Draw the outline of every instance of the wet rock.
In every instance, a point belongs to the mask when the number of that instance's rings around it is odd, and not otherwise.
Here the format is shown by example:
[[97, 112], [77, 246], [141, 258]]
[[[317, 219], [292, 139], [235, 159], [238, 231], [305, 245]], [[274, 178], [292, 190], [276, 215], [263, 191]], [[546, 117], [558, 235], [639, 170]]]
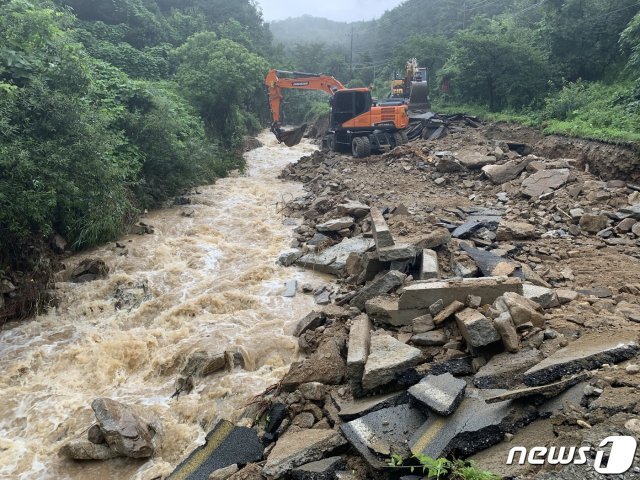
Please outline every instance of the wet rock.
[[323, 342], [313, 354], [307, 359], [303, 361], [293, 363], [281, 383], [282, 387], [285, 391], [294, 391], [300, 384], [313, 382], [317, 382], [329, 385], [339, 385], [346, 376], [346, 363], [340, 353], [340, 348], [335, 338], [329, 338]]
[[343, 217], [336, 219], [332, 219], [320, 224], [316, 225], [316, 229], [320, 232], [335, 232], [352, 227], [354, 223], [352, 217]]
[[276, 432], [282, 423], [288, 416], [288, 405], [281, 403], [276, 403], [271, 406], [268, 415], [269, 419], [265, 428], [265, 432], [272, 434]]
[[349, 401], [336, 401], [339, 411], [339, 417], [345, 421], [350, 421], [376, 411], [391, 407], [394, 407], [408, 402], [408, 396], [403, 392], [397, 392], [393, 393], [380, 395]]
[[584, 214], [580, 219], [579, 225], [581, 229], [587, 232], [592, 233], [597, 233], [602, 230], [606, 228], [608, 224], [608, 216], [602, 215]]
[[66, 443], [60, 450], [60, 454], [72, 460], [106, 460], [122, 456], [106, 444], [96, 444], [84, 438], [77, 438]]
[[566, 390], [588, 379], [590, 375], [588, 372], [582, 372], [581, 374], [561, 380], [562, 381], [546, 385], [535, 387], [524, 388], [499, 394], [485, 399], [488, 404], [523, 398], [528, 398], [532, 397], [549, 399], [557, 396]]
[[436, 331], [431, 331], [423, 333], [416, 334], [412, 336], [410, 341], [415, 345], [420, 346], [426, 347], [441, 346], [445, 345], [449, 341], [448, 337], [446, 333], [440, 330]]
[[88, 440], [92, 443], [97, 444], [105, 444], [106, 440], [98, 424], [94, 424], [89, 428], [87, 436]]
[[533, 421], [537, 416], [536, 410], [532, 407], [519, 406], [512, 402], [503, 402], [496, 404], [487, 404], [483, 398], [491, 393], [471, 389], [467, 391], [464, 399], [454, 414], [449, 417], [442, 417], [435, 414], [431, 415], [410, 440], [411, 451], [416, 455], [422, 454], [434, 458], [438, 458], [449, 455], [458, 456], [468, 456], [502, 441], [506, 432], [511, 433]]
[[507, 351], [511, 353], [516, 353], [519, 349], [519, 336], [517, 332], [511, 316], [508, 312], [504, 312], [493, 321], [495, 327], [498, 332]]
[[524, 372], [540, 362], [544, 359], [544, 355], [538, 350], [532, 349], [530, 350], [523, 350], [516, 354], [506, 353], [496, 355], [484, 366], [479, 369], [474, 378], [474, 385], [479, 388], [486, 389], [508, 389], [517, 387], [522, 381]]
[[226, 351], [217, 351], [215, 347], [211, 350], [199, 350], [194, 352], [189, 355], [187, 362], [180, 374], [187, 377], [204, 377], [224, 369], [228, 366], [228, 357]]
[[350, 201], [343, 204], [337, 206], [338, 213], [344, 216], [350, 216], [356, 218], [364, 218], [369, 214], [370, 210], [370, 206], [354, 201]]
[[465, 381], [454, 377], [449, 373], [437, 376], [428, 375], [417, 384], [410, 388], [408, 391], [413, 400], [420, 406], [433, 411], [440, 415], [445, 416], [451, 415], [456, 409], [462, 401], [467, 385]]
[[363, 254], [373, 247], [374, 243], [372, 239], [367, 239], [361, 236], [343, 239], [341, 243], [330, 247], [320, 252], [306, 254], [296, 261], [296, 265], [306, 268], [313, 269], [322, 273], [328, 273], [338, 275], [344, 271], [349, 254], [354, 253]]
[[387, 296], [382, 296], [371, 299], [365, 303], [365, 308], [367, 313], [373, 321], [377, 324], [397, 326], [402, 326], [411, 325], [413, 320], [418, 317], [426, 314], [430, 311], [426, 308], [422, 309], [399, 309], [398, 300]]
[[365, 459], [373, 468], [378, 469], [386, 468], [389, 457], [393, 454], [398, 455], [405, 459], [410, 457], [411, 453], [407, 447], [407, 443], [412, 433], [424, 423], [426, 418], [423, 413], [407, 404], [379, 410], [347, 423], [341, 425], [341, 429], [349, 442]]
[[440, 270], [438, 262], [438, 257], [436, 252], [427, 248], [422, 251], [422, 261], [420, 275], [420, 280], [427, 280], [437, 278], [439, 278], [440, 274]]
[[389, 335], [381, 334], [376, 335], [372, 335], [369, 355], [365, 367], [362, 382], [364, 390], [370, 390], [387, 384], [394, 380], [395, 375], [416, 365], [420, 362], [422, 354], [420, 350], [409, 346], [397, 340]]
[[347, 443], [343, 436], [333, 430], [319, 429], [315, 430], [291, 431], [286, 433], [276, 444], [267, 459], [263, 472], [267, 477], [277, 479], [282, 477], [285, 473], [308, 463], [320, 460], [327, 454]]
[[297, 280], [293, 279], [286, 282], [285, 283], [285, 290], [283, 294], [283, 297], [287, 298], [291, 298], [296, 296], [297, 290]]
[[131, 408], [119, 402], [106, 398], [98, 398], [92, 402], [92, 407], [101, 430], [109, 447], [120, 455], [135, 458], [144, 458], [152, 456], [154, 452], [154, 448], [148, 426], [142, 420]]
[[491, 303], [497, 298], [507, 292], [522, 293], [522, 283], [518, 278], [496, 277], [485, 277], [487, 278], [467, 279], [427, 283], [418, 283], [406, 286], [399, 302], [399, 309], [414, 309], [427, 308], [442, 298], [444, 304], [449, 304], [454, 301], [464, 302], [469, 294], [481, 297], [483, 304]]
[[366, 313], [354, 319], [350, 330], [349, 337], [347, 363], [347, 372], [352, 386], [352, 390], [356, 395], [361, 389], [361, 383], [370, 348], [372, 324]]
[[456, 320], [459, 329], [468, 346], [477, 348], [487, 346], [502, 339], [490, 320], [477, 310], [467, 308], [460, 312], [456, 313]]
[[314, 300], [317, 305], [329, 305], [331, 301], [331, 292], [325, 288], [321, 289], [321, 290], [314, 292]]
[[375, 241], [376, 249], [380, 250], [381, 248], [393, 246], [395, 242], [384, 217], [379, 209], [375, 208], [370, 211], [371, 215], [373, 235]]
[[93, 281], [107, 276], [109, 272], [109, 268], [103, 260], [99, 259], [93, 259], [89, 258], [81, 261], [80, 264], [73, 269], [70, 276], [70, 280], [75, 283], [81, 283]]
[[564, 376], [578, 373], [582, 371], [598, 368], [605, 364], [615, 364], [634, 357], [640, 353], [640, 346], [633, 340], [629, 339], [629, 335], [614, 334], [609, 336], [601, 335], [587, 335], [571, 343], [567, 347], [563, 348], [525, 372], [523, 379], [524, 383], [529, 386], [537, 386], [550, 383]]
[[538, 198], [554, 191], [566, 184], [569, 180], [570, 176], [570, 169], [554, 169], [542, 170], [533, 174], [524, 180], [522, 183], [521, 191], [524, 196], [531, 198]]
[[500, 165], [489, 165], [482, 167], [483, 173], [495, 184], [502, 184], [515, 179], [522, 173], [531, 161], [531, 159], [526, 158], [522, 160], [512, 160]]
[[139, 222], [138, 224], [132, 225], [129, 229], [130, 234], [141, 235], [149, 234], [153, 234], [156, 232], [155, 231], [154, 227], [143, 222]]
[[499, 241], [524, 240], [534, 239], [540, 236], [537, 232], [535, 226], [525, 222], [502, 221], [499, 226], [496, 232], [496, 239]]
[[140, 306], [144, 302], [150, 300], [152, 296], [150, 289], [146, 280], [139, 282], [118, 283], [113, 297], [115, 301], [114, 303], [114, 307], [119, 310], [126, 310], [130, 311]]
[[309, 463], [295, 469], [291, 473], [291, 480], [334, 480], [336, 472], [345, 468], [346, 464], [341, 457], [331, 457], [318, 461]]
[[397, 271], [390, 271], [385, 274], [380, 276], [371, 282], [365, 285], [350, 302], [351, 305], [360, 309], [364, 311], [366, 302], [374, 298], [392, 291], [396, 289], [402, 285], [406, 279], [406, 275]]
[[281, 253], [278, 258], [277, 263], [283, 266], [287, 267], [293, 265], [297, 260], [303, 256], [301, 249], [293, 248]]
[[312, 330], [316, 329], [325, 323], [326, 317], [324, 313], [315, 311], [313, 311], [308, 314], [302, 319], [298, 322], [293, 333], [294, 336], [299, 337], [306, 332]]
[[[438, 326], [442, 324], [456, 313], [465, 308], [465, 305], [462, 301], [455, 300], [448, 304], [445, 308], [440, 310], [435, 316], [433, 320], [434, 325]], [[441, 300], [438, 301], [442, 302]]]

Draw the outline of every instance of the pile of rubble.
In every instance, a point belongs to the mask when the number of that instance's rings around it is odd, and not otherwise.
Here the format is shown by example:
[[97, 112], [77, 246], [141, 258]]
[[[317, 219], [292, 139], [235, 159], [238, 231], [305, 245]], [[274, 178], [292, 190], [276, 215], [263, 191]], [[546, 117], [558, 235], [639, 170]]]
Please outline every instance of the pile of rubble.
[[[640, 188], [622, 181], [597, 179], [584, 168], [585, 159], [550, 159], [533, 155], [535, 148], [524, 142], [495, 140], [484, 137], [488, 130], [470, 124], [471, 133], [453, 129], [444, 139], [415, 142], [364, 161], [318, 152], [287, 168], [282, 177], [304, 182], [308, 194], [288, 204], [288, 215], [302, 217], [290, 250], [281, 254], [278, 262], [334, 275], [337, 282], [314, 292], [319, 307], [300, 321], [294, 331], [305, 359], [292, 365], [280, 384], [247, 409], [242, 428], [249, 427], [264, 449], [253, 463], [239, 461], [209, 477], [239, 479], [366, 479], [399, 478], [420, 456], [472, 459], [482, 468], [510, 477], [587, 478], [594, 473], [589, 464], [555, 471], [557, 466], [506, 465], [511, 446], [597, 446], [608, 435], [640, 436], [638, 342], [640, 330], [640, 261]], [[401, 459], [408, 468], [389, 468], [390, 458]], [[635, 478], [640, 472], [637, 467], [619, 478]], [[287, 295], [297, 294], [293, 283]]]

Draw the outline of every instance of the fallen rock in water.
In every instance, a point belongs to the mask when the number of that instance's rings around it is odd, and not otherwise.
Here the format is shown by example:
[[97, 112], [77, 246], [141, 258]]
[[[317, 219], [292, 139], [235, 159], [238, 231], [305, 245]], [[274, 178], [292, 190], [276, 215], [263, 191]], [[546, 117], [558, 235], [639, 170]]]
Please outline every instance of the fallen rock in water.
[[296, 248], [292, 248], [285, 251], [280, 254], [278, 258], [277, 263], [283, 266], [287, 267], [293, 265], [299, 258], [303, 256], [302, 250]]
[[420, 361], [423, 353], [418, 349], [407, 345], [386, 334], [378, 334], [371, 337], [370, 351], [365, 366], [362, 382], [364, 390], [371, 390], [389, 383], [394, 380], [395, 375], [417, 365]]
[[344, 437], [336, 431], [323, 429], [287, 432], [283, 437], [279, 439], [267, 459], [263, 472], [267, 477], [277, 479], [294, 469], [303, 465], [320, 460], [327, 454], [347, 443]]
[[107, 460], [121, 456], [120, 454], [105, 444], [96, 444], [85, 438], [78, 438], [67, 442], [61, 449], [59, 453], [72, 460]]
[[387, 462], [392, 454], [398, 455], [405, 460], [412, 455], [407, 446], [408, 441], [412, 433], [416, 430], [425, 422], [426, 418], [423, 412], [406, 404], [394, 407], [387, 408], [370, 413], [350, 422], [343, 424], [340, 428], [350, 443], [365, 459], [374, 469], [382, 469], [388, 467]]
[[93, 281], [107, 276], [109, 272], [109, 268], [103, 260], [99, 259], [93, 259], [89, 258], [81, 261], [79, 265], [74, 268], [71, 273], [70, 280], [75, 283], [81, 283]]
[[[346, 376], [346, 363], [340, 353], [341, 349], [335, 338], [329, 338], [323, 342], [313, 354], [308, 358], [300, 362], [293, 363], [281, 382], [282, 388], [286, 391], [293, 391], [301, 384], [313, 382], [318, 382], [327, 385], [339, 385]], [[340, 338], [339, 341], [344, 342], [345, 338]]]
[[133, 458], [145, 458], [150, 457], [155, 453], [151, 434], [147, 425], [131, 408], [124, 404], [107, 398], [98, 398], [92, 402], [92, 407], [101, 430], [109, 447], [120, 455]]
[[193, 352], [188, 358], [186, 365], [181, 371], [181, 375], [189, 377], [204, 377], [226, 368], [228, 364], [228, 360], [226, 351], [218, 351], [214, 348], [212, 351], [200, 350]]
[[408, 390], [409, 393], [418, 405], [425, 407], [443, 416], [450, 416], [458, 407], [463, 398], [467, 385], [465, 381], [454, 377], [449, 373], [436, 376], [429, 375]]
[[542, 170], [531, 175], [522, 182], [521, 192], [526, 196], [530, 198], [538, 198], [543, 195], [550, 193], [554, 191], [567, 183], [570, 177], [570, 170], [565, 168], [561, 169], [554, 169]]
[[130, 311], [140, 306], [144, 302], [150, 300], [152, 297], [147, 281], [145, 280], [139, 282], [118, 283], [114, 296], [115, 302], [114, 304], [115, 308], [119, 310], [126, 309]]
[[525, 372], [523, 376], [524, 383], [529, 386], [536, 386], [548, 384], [567, 375], [572, 375], [587, 370], [592, 370], [606, 364], [615, 364], [632, 358], [640, 354], [640, 346], [633, 340], [622, 338], [617, 335], [586, 335], [558, 351]]
[[346, 238], [340, 243], [330, 247], [320, 252], [309, 253], [303, 256], [296, 261], [296, 265], [306, 268], [313, 269], [322, 273], [328, 273], [338, 275], [342, 273], [346, 266], [347, 259], [351, 253], [363, 254], [374, 246], [374, 240], [361, 236], [357, 236], [352, 238]]

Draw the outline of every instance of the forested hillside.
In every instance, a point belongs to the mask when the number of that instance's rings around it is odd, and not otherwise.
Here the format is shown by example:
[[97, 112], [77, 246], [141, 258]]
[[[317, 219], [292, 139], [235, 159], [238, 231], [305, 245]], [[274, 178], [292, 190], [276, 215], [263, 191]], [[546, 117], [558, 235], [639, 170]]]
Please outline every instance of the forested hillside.
[[[284, 46], [285, 58], [290, 63], [306, 70], [327, 72], [351, 85], [374, 85], [377, 97], [387, 96], [395, 72], [401, 73], [407, 60], [415, 57], [420, 65], [430, 69], [431, 93], [436, 109], [447, 110], [464, 109], [498, 118], [508, 118], [544, 126], [547, 131], [615, 141], [639, 141], [640, 107], [640, 4], [635, 0], [621, 0], [614, 3], [603, 0], [471, 0], [464, 2], [449, 0], [408, 0], [376, 20], [351, 25], [328, 23], [311, 18], [291, 19], [277, 23], [274, 29], [276, 43], [283, 39], [281, 32], [289, 28]], [[348, 34], [341, 45], [320, 41], [331, 34], [321, 28], [334, 28], [334, 38], [341, 40], [353, 27], [353, 63]]]

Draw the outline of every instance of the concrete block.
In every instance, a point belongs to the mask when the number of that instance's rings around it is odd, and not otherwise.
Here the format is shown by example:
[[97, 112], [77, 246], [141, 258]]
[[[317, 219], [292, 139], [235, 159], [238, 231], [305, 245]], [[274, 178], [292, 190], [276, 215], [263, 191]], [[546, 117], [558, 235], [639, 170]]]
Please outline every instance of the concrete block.
[[477, 310], [468, 308], [456, 314], [456, 319], [458, 327], [468, 346], [477, 348], [487, 346], [493, 343], [501, 340], [500, 335], [494, 326], [491, 320], [487, 318]]
[[370, 212], [372, 223], [373, 237], [378, 250], [385, 247], [389, 247], [395, 244], [394, 240], [382, 212], [378, 208], [373, 208]]
[[421, 280], [426, 280], [438, 278], [440, 277], [440, 272], [437, 253], [435, 251], [428, 249], [423, 249], [422, 262], [420, 277]]

